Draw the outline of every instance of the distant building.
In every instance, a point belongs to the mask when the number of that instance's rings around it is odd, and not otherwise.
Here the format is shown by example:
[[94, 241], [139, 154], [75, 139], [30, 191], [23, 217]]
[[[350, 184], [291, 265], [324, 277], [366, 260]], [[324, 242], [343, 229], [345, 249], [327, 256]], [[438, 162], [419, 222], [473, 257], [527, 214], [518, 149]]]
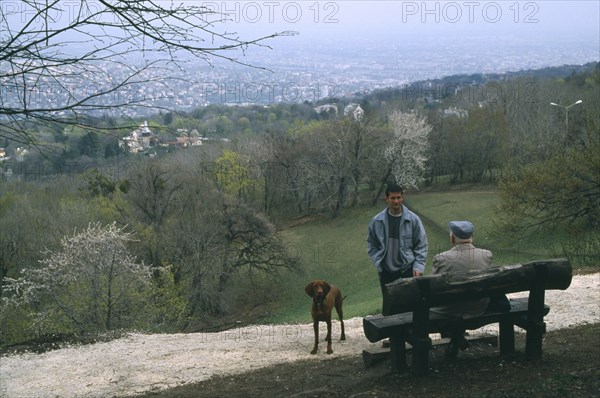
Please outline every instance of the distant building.
[[175, 141], [170, 141], [162, 146], [176, 146], [180, 147], [199, 146], [203, 144], [203, 138], [197, 129], [193, 129], [191, 132], [186, 128], [181, 128], [176, 130], [177, 136]]
[[124, 137], [120, 143], [121, 146], [125, 146], [129, 152], [134, 153], [138, 153], [143, 151], [153, 146], [156, 146], [157, 139], [151, 131], [146, 120], [139, 127], [131, 132], [128, 136]]
[[364, 115], [364, 111], [360, 105], [355, 103], [349, 103], [344, 109], [344, 116], [351, 116], [357, 121], [361, 121]]
[[333, 111], [337, 116], [338, 112], [338, 108], [337, 105], [333, 104], [325, 104], [314, 108], [314, 110], [319, 114], [326, 112], [325, 113]]
[[464, 118], [468, 117], [468, 111], [466, 110], [453, 107], [444, 110], [443, 113], [444, 117], [454, 116], [460, 118]]
[[198, 146], [202, 145], [203, 144], [202, 139], [201, 137], [185, 136], [181, 137], [177, 137], [175, 142], [169, 142], [169, 146], [172, 145], [181, 147]]

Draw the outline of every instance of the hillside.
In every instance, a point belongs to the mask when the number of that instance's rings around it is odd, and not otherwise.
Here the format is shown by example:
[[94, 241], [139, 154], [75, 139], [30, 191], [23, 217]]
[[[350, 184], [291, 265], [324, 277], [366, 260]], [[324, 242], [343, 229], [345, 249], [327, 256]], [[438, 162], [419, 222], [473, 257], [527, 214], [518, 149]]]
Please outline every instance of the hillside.
[[[296, 322], [308, 320], [306, 311], [307, 301], [303, 288], [312, 279], [323, 279], [340, 287], [348, 300], [347, 317], [353, 317], [380, 312], [380, 290], [376, 272], [366, 253], [366, 233], [369, 220], [384, 207], [383, 201], [380, 206], [359, 208], [346, 210], [342, 216], [335, 218], [323, 218], [299, 224], [284, 231], [288, 250], [298, 256], [303, 272], [287, 276], [277, 281], [279, 294], [276, 301], [270, 305], [269, 313], [264, 320], [268, 322]], [[511, 264], [555, 256], [556, 248], [551, 245], [555, 237], [550, 235], [531, 235], [528, 239], [514, 242], [495, 235], [492, 222], [498, 195], [494, 190], [474, 190], [462, 191], [406, 193], [406, 205], [421, 216], [428, 236], [429, 250], [426, 274], [430, 270], [431, 259], [434, 255], [449, 248], [447, 224], [450, 220], [465, 219], [471, 220], [476, 226], [475, 245], [493, 250], [495, 264]]]
[[[251, 293], [265, 298], [265, 305], [254, 309], [232, 329], [219, 332], [164, 334], [131, 333], [116, 340], [87, 345], [59, 345], [59, 349], [39, 354], [33, 352], [2, 356], [2, 393], [17, 397], [26, 396], [25, 386], [37, 396], [65, 396], [90, 397], [111, 395], [154, 394], [161, 396], [212, 396], [221, 391], [229, 396], [274, 396], [277, 386], [284, 386], [290, 394], [308, 391], [311, 396], [347, 396], [352, 392], [363, 391], [386, 397], [395, 382], [386, 383], [387, 368], [385, 364], [365, 371], [360, 359], [361, 350], [373, 346], [362, 335], [361, 316], [380, 312], [381, 296], [376, 274], [366, 255], [365, 235], [368, 221], [384, 205], [347, 210], [340, 217], [305, 220], [285, 229], [284, 233], [289, 251], [295, 252], [303, 268], [301, 272], [263, 281], [266, 290]], [[588, 366], [599, 359], [597, 351], [582, 348], [598, 338], [599, 309], [598, 304], [599, 274], [576, 276], [569, 290], [547, 292], [546, 301], [552, 309], [546, 320], [550, 333], [544, 347], [549, 360], [543, 363], [543, 389], [558, 383], [582, 394], [565, 396], [583, 397], [588, 392], [598, 368]], [[470, 219], [476, 224], [476, 240], [494, 251], [496, 263], [506, 264], [551, 256], [551, 248], [543, 244], [548, 236], [531, 236], [514, 250], [507, 241], [495, 237], [490, 219], [494, 211], [496, 192], [487, 190], [407, 193], [408, 206], [422, 215], [430, 244], [429, 262], [434, 253], [448, 247], [447, 222], [452, 219]], [[335, 341], [333, 356], [324, 358], [321, 352], [315, 357], [308, 354], [312, 340], [309, 309], [310, 301], [304, 292], [305, 283], [316, 278], [325, 279], [339, 286], [346, 297], [344, 304], [348, 341]], [[454, 381], [454, 372], [472, 372], [471, 380], [483, 391], [490, 391], [482, 382], [492, 377], [485, 369], [504, 369], [517, 384], [528, 380], [517, 372], [523, 369], [533, 372], [532, 365], [522, 363], [518, 356], [513, 360], [499, 359], [493, 347], [477, 346], [469, 350], [455, 363], [447, 363], [439, 358], [433, 362], [436, 380], [431, 391], [442, 391], [444, 384]], [[336, 390], [324, 375], [332, 372], [340, 383]], [[410, 388], [420, 391], [427, 387], [417, 380]], [[311, 387], [312, 380], [320, 380], [326, 387]], [[597, 325], [562, 331], [586, 323]], [[586, 359], [574, 366], [574, 357]], [[246, 291], [234, 300], [244, 300]], [[573, 371], [577, 376], [564, 380]], [[340, 371], [329, 370], [327, 363]], [[572, 336], [578, 340], [566, 339], [566, 335]], [[551, 393], [539, 396], [555, 397]], [[334, 323], [334, 335], [338, 324]]]

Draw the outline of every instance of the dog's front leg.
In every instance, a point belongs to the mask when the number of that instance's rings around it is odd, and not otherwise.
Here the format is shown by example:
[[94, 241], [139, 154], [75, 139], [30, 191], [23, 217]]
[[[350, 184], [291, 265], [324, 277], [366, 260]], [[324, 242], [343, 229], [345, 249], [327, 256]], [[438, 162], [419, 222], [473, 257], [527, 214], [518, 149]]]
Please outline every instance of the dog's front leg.
[[319, 332], [318, 325], [318, 321], [314, 321], [313, 323], [314, 335], [314, 346], [311, 352], [309, 353], [313, 354], [316, 354], [318, 349], [318, 336]]
[[332, 328], [331, 324], [331, 320], [330, 320], [326, 322], [327, 324], [327, 334], [326, 338], [327, 344], [327, 354], [331, 354], [333, 353], [332, 348], [331, 329]]

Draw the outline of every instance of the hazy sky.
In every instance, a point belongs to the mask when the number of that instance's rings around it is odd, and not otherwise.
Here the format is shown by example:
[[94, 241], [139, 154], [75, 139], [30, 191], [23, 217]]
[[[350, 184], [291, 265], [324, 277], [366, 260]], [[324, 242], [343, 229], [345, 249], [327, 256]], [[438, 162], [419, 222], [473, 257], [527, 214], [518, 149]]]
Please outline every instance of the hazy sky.
[[[242, 39], [248, 40], [284, 31], [300, 32], [298, 36], [278, 38], [269, 42], [273, 56], [281, 55], [284, 50], [302, 49], [299, 53], [305, 55], [318, 43], [321, 51], [327, 51], [330, 45], [352, 50], [354, 45], [360, 51], [369, 42], [401, 49], [407, 47], [424, 49], [430, 52], [442, 51], [451, 48], [466, 54], [485, 52], [485, 46], [526, 55], [531, 48], [550, 50], [564, 55], [560, 62], [600, 61], [600, 0], [540, 0], [536, 1], [504, 0], [411, 1], [397, 0], [380, 1], [358, 0], [319, 1], [315, 0], [267, 0], [245, 1], [155, 0], [169, 5], [182, 3], [205, 7], [218, 13], [226, 13], [229, 20], [226, 24], [216, 24], [216, 30], [239, 33]], [[35, 13], [32, 8], [20, 0], [0, 0], [0, 9], [8, 19], [14, 32]], [[64, 0], [57, 9], [58, 14], [57, 23], [64, 23], [79, 5], [78, 1]], [[70, 32], [55, 39], [66, 40], [77, 36]], [[247, 54], [263, 56], [262, 49], [257, 54], [254, 47]], [[85, 47], [90, 38], [84, 35], [86, 41], [78, 44]], [[89, 0], [89, 5], [93, 8], [95, 0]], [[210, 13], [202, 18], [210, 20]]]
[[320, 1], [268, 1], [203, 2], [206, 6], [230, 13], [235, 28], [241, 32], [249, 30], [265, 34], [274, 30], [297, 30], [305, 38], [336, 36], [345, 36], [349, 41], [354, 36], [371, 36], [384, 40], [388, 38], [395, 39], [430, 36], [455, 36], [464, 37], [490, 35], [517, 35], [550, 42], [558, 37], [598, 43], [600, 35], [600, 1], [595, 0], [583, 1], [550, 0], [538, 1], [371, 1], [364, 0]]
[[[356, 38], [372, 37], [381, 41], [417, 40], [421, 38], [440, 37], [511, 36], [534, 38], [541, 43], [551, 43], [558, 39], [571, 39], [598, 45], [600, 34], [600, 0], [539, 0], [535, 1], [519, 0], [468, 0], [446, 1], [417, 0], [413, 1], [395, 0], [382, 1], [354, 0], [319, 1], [315, 0], [239, 0], [235, 1], [223, 0], [206, 1], [200, 0], [156, 0], [156, 4], [164, 2], [167, 7], [171, 4], [191, 4], [227, 14], [230, 21], [226, 25], [228, 31], [255, 35], [264, 35], [287, 30], [300, 32], [299, 40], [340, 38], [350, 41]], [[3, 16], [8, 13], [13, 30], [18, 29], [19, 22], [23, 23], [35, 14], [33, 8], [20, 0], [1, 0], [0, 6]], [[78, 1], [64, 0], [56, 7], [59, 24], [80, 8]], [[88, 6], [93, 9], [102, 7], [94, 6], [95, 0], [88, 0]]]

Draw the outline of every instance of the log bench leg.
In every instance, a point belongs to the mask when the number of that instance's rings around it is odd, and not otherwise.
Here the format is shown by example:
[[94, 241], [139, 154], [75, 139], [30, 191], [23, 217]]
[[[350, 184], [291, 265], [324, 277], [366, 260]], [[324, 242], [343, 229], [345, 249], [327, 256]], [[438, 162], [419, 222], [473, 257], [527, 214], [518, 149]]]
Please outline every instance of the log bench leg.
[[501, 355], [506, 355], [511, 354], [515, 352], [515, 340], [514, 325], [512, 321], [508, 320], [501, 320], [499, 323], [499, 346]]
[[428, 372], [429, 366], [429, 354], [432, 344], [432, 340], [428, 337], [415, 337], [412, 352], [413, 357], [412, 358], [413, 372], [417, 375], [424, 375]]
[[[429, 306], [427, 300], [422, 300], [413, 312], [413, 334], [411, 344], [413, 347], [412, 355], [413, 373], [416, 375], [423, 375], [427, 373], [429, 368], [429, 352], [432, 345], [428, 332], [429, 316]], [[419, 282], [418, 278], [419, 287], [424, 295], [424, 297], [428, 297], [429, 287], [428, 282], [424, 281]]]
[[404, 372], [408, 369], [406, 358], [406, 343], [405, 338], [403, 334], [399, 333], [390, 337], [390, 345], [391, 363], [391, 367], [393, 371]]
[[536, 277], [534, 286], [531, 288], [528, 300], [527, 329], [526, 334], [526, 359], [539, 359], [542, 355], [542, 341], [546, 328], [543, 320], [544, 314], [544, 307], [545, 295], [544, 282], [547, 275], [547, 268], [539, 265], [535, 267]]
[[540, 322], [530, 323], [526, 332], [526, 358], [530, 360], [537, 359], [541, 358], [542, 354], [542, 345], [543, 335], [546, 330], [546, 325], [544, 321]]

